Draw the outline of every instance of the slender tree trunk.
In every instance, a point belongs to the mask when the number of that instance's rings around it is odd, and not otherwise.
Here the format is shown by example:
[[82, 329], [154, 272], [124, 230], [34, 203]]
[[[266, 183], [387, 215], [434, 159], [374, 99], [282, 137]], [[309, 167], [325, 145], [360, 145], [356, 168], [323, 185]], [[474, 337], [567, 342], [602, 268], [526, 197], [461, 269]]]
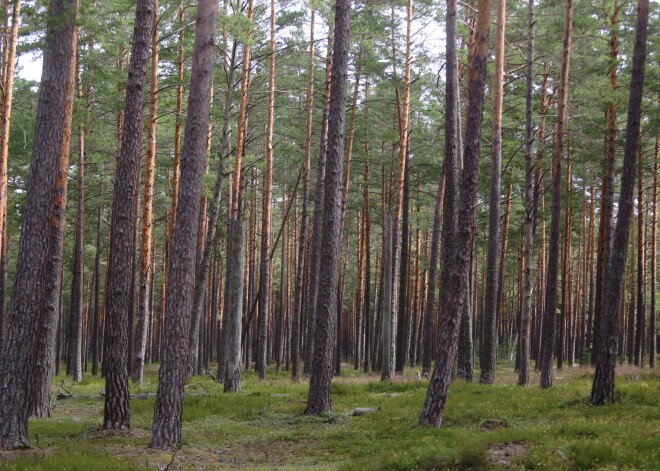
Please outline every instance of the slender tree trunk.
[[593, 405], [600, 405], [614, 401], [614, 374], [617, 351], [617, 323], [629, 236], [633, 205], [634, 184], [641, 123], [641, 106], [643, 93], [645, 60], [649, 10], [649, 0], [638, 0], [636, 29], [631, 82], [629, 99], [623, 171], [617, 219], [611, 255], [606, 272], [603, 305], [603, 316], [601, 320], [600, 331], [599, 352], [590, 400]]
[[[69, 345], [67, 369], [73, 380], [77, 382], [82, 380], [83, 331], [84, 317], [84, 237], [85, 215], [85, 170], [86, 160], [85, 137], [84, 124], [79, 127], [78, 146], [79, 156], [77, 178], [77, 204], [73, 274], [71, 294], [70, 313]], [[79, 88], [79, 98], [82, 94], [82, 88]], [[76, 74], [79, 78], [79, 68]]]
[[451, 245], [451, 262], [447, 268], [447, 277], [443, 277], [444, 292], [443, 305], [443, 314], [440, 331], [440, 347], [436, 364], [419, 421], [420, 425], [440, 427], [447, 399], [447, 393], [456, 357], [460, 320], [464, 306], [469, 273], [470, 254], [473, 248], [474, 230], [473, 224], [479, 168], [479, 160], [486, 68], [487, 62], [491, 0], [481, 0], [479, 6], [473, 59], [470, 74], [471, 78], [469, 112], [468, 117], [463, 170], [457, 229]]
[[653, 186], [652, 219], [651, 248], [650, 297], [650, 307], [649, 332], [648, 336], [649, 340], [649, 368], [655, 368], [656, 364], [657, 343], [656, 324], [657, 320], [656, 303], [657, 263], [657, 240], [658, 218], [658, 200], [659, 168], [660, 164], [659, 155], [660, 146], [659, 144], [660, 138], [656, 135], [655, 144], [654, 173]]
[[309, 186], [309, 176], [311, 164], [312, 137], [313, 127], [314, 83], [314, 64], [315, 44], [314, 35], [315, 9], [311, 7], [309, 56], [307, 100], [305, 159], [303, 174], [303, 188], [298, 245], [298, 255], [296, 271], [294, 310], [293, 314], [291, 347], [292, 365], [292, 379], [297, 383], [300, 379], [300, 337], [301, 319], [303, 311], [303, 286], [306, 263], [305, 253], [307, 241], [308, 208]]
[[533, 280], [534, 230], [535, 223], [534, 176], [534, 126], [533, 121], [534, 65], [534, 48], [535, 34], [534, 27], [535, 21], [534, 0], [528, 0], [528, 20], [527, 53], [526, 84], [525, 144], [525, 172], [523, 242], [523, 288], [521, 308], [520, 345], [519, 385], [528, 387], [530, 382], [530, 317], [532, 309]]
[[261, 255], [260, 278], [260, 291], [258, 337], [257, 369], [260, 379], [265, 379], [266, 375], [267, 361], [268, 329], [270, 294], [269, 288], [271, 275], [270, 241], [271, 237], [272, 213], [273, 144], [274, 108], [275, 86], [275, 7], [274, 0], [271, 0], [270, 42], [269, 85], [266, 138], [266, 172], [264, 176], [264, 185], [262, 205]]
[[224, 392], [237, 392], [241, 390], [241, 334], [243, 303], [244, 270], [245, 250], [245, 223], [240, 220], [229, 220], [228, 243], [231, 250], [228, 250], [227, 268], [223, 322], [224, 341], [226, 345], [226, 362], [224, 380]]
[[393, 304], [387, 301], [391, 299], [392, 294], [393, 246], [391, 242], [393, 232], [391, 216], [388, 212], [386, 219], [383, 270], [384, 271], [382, 299], [384, 300], [383, 306], [382, 325], [382, 355], [381, 380], [386, 381], [391, 380], [392, 374], [392, 369], [391, 364], [392, 360], [391, 356], [392, 320]]
[[100, 308], [100, 263], [101, 243], [103, 208], [101, 205], [98, 211], [96, 249], [94, 265], [94, 299], [93, 324], [90, 345], [92, 360], [92, 376], [98, 376], [99, 344], [99, 335], [100, 317], [101, 313]]
[[190, 87], [182, 162], [181, 177], [176, 218], [177, 222], [172, 239], [172, 251], [168, 273], [168, 295], [163, 340], [163, 351], [159, 376], [159, 385], [155, 408], [150, 448], [166, 448], [181, 443], [181, 425], [183, 409], [183, 393], [186, 374], [185, 362], [188, 356], [188, 335], [190, 327], [190, 314], [194, 292], [194, 269], [199, 223], [199, 210], [201, 202], [202, 179], [207, 145], [210, 103], [215, 53], [214, 36], [219, 5], [214, 0], [200, 0], [197, 15]]
[[497, 350], [498, 272], [499, 248], [500, 199], [501, 195], [502, 127], [503, 83], [504, 73], [504, 51], [506, 20], [506, 0], [499, 0], [497, 6], [496, 49], [494, 83], [491, 172], [490, 179], [488, 255], [487, 264], [486, 293], [483, 322], [483, 342], [481, 346], [481, 369], [480, 382], [486, 384], [493, 384], [495, 377]]
[[560, 223], [561, 211], [561, 183], [562, 163], [564, 151], [564, 133], [568, 92], [568, 82], [572, 28], [573, 0], [566, 0], [562, 62], [559, 89], [557, 126], [555, 132], [555, 145], [552, 165], [553, 185], [551, 227], [548, 254], [548, 264], [546, 276], [545, 310], [543, 318], [543, 339], [541, 349], [540, 364], [542, 372], [541, 383], [541, 388], [550, 388], [552, 384], [553, 353], [554, 349], [558, 283]]
[[637, 247], [637, 297], [636, 326], [634, 342], [635, 344], [634, 361], [636, 366], [643, 366], [644, 359], [646, 352], [645, 326], [646, 320], [646, 259], [645, 242], [646, 238], [644, 198], [643, 161], [643, 153], [640, 145], [638, 153], [638, 178], [637, 219], [638, 224], [637, 235], [638, 240]]
[[319, 273], [319, 284], [317, 304], [317, 321], [313, 361], [310, 378], [310, 386], [306, 414], [317, 415], [331, 410], [331, 382], [332, 378], [336, 328], [335, 322], [341, 242], [340, 230], [342, 191], [341, 183], [344, 148], [344, 135], [346, 88], [347, 81], [350, 17], [350, 0], [339, 0], [336, 2], [334, 44], [330, 104], [328, 123], [328, 145], [324, 186], [323, 226], [321, 246], [321, 261]]

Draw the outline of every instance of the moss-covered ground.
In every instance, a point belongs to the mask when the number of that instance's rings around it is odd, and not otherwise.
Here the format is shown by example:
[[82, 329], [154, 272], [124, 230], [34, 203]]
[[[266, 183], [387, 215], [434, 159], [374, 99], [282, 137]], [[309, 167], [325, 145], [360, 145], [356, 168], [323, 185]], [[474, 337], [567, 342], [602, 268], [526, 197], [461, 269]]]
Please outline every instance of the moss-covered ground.
[[[500, 365], [495, 386], [457, 381], [452, 384], [443, 429], [422, 428], [416, 425], [428, 384], [412, 369], [392, 383], [381, 383], [378, 376], [355, 372], [347, 367], [333, 383], [333, 412], [321, 417], [303, 416], [308, 384], [293, 384], [288, 373], [269, 372], [268, 381], [259, 381], [253, 372], [244, 373], [243, 390], [240, 394], [223, 394], [222, 388], [209, 377], [195, 377], [188, 382], [184, 416], [184, 444], [177, 450], [159, 451], [147, 449], [155, 399], [132, 399], [132, 431], [106, 432], [99, 428], [103, 412], [103, 398], [58, 400], [49, 419], [31, 419], [29, 427], [30, 449], [0, 453], [0, 470], [74, 471], [99, 470], [182, 470], [205, 469], [280, 470], [433, 470], [456, 469], [531, 469], [570, 470], [603, 469], [660, 470], [660, 375], [647, 369], [620, 369], [617, 379], [617, 403], [603, 407], [593, 407], [587, 402], [593, 371], [587, 368], [566, 368], [555, 372], [555, 387], [540, 391], [535, 373], [536, 384], [527, 389], [515, 385], [516, 376], [510, 366]], [[75, 395], [96, 396], [104, 388], [102, 379], [88, 376], [77, 385], [60, 376], [54, 381]], [[150, 366], [142, 389], [132, 384], [132, 394], [156, 391], [157, 370]], [[381, 407], [380, 411], [364, 416], [352, 417], [354, 407]]]

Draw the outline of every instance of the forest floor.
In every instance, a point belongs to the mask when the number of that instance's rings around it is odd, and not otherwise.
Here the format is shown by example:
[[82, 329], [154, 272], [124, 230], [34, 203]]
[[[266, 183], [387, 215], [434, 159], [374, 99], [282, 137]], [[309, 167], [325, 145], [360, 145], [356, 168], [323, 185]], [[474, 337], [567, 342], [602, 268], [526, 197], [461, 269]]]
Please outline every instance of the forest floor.
[[[433, 470], [456, 469], [625, 469], [660, 470], [660, 374], [645, 368], [620, 367], [617, 376], [616, 404], [594, 408], [588, 402], [593, 370], [582, 366], [555, 371], [555, 386], [547, 391], [538, 389], [539, 374], [533, 373], [534, 386], [526, 389], [515, 385], [517, 377], [510, 365], [500, 365], [494, 387], [460, 381], [452, 383], [443, 428], [437, 430], [416, 426], [429, 381], [418, 380], [417, 369], [408, 369], [393, 382], [381, 383], [379, 376], [360, 373], [345, 365], [342, 375], [333, 381], [333, 412], [319, 417], [303, 416], [308, 384], [292, 384], [289, 373], [270, 371], [266, 381], [259, 381], [254, 372], [244, 373], [243, 392], [223, 395], [222, 388], [209, 377], [195, 377], [188, 382], [184, 413], [184, 442], [180, 449], [165, 451], [148, 450], [154, 398], [131, 400], [132, 430], [108, 433], [100, 429], [103, 412], [102, 379], [86, 376], [79, 385], [57, 376], [54, 391], [61, 384], [79, 399], [57, 400], [50, 419], [30, 419], [29, 431], [30, 449], [0, 453], [0, 470], [72, 471], [101, 470], [194, 470], [234, 469], [249, 470]], [[148, 367], [144, 387], [131, 386], [133, 394], [156, 392], [157, 369]], [[379, 411], [359, 417], [351, 416], [355, 407], [381, 407]]]

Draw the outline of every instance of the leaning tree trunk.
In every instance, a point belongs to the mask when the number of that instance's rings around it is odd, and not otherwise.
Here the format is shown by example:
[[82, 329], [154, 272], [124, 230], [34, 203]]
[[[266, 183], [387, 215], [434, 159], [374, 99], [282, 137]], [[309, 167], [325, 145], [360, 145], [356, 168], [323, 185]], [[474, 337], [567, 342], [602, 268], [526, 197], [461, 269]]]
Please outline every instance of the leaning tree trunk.
[[490, 180], [489, 213], [489, 225], [486, 286], [486, 294], [483, 318], [483, 338], [480, 351], [481, 355], [480, 363], [481, 369], [480, 382], [486, 384], [493, 384], [495, 377], [498, 337], [497, 333], [498, 291], [498, 265], [500, 244], [499, 243], [500, 232], [499, 228], [501, 188], [502, 136], [502, 116], [504, 65], [504, 51], [506, 20], [506, 0], [499, 0], [497, 6], [497, 25], [493, 108], [491, 169]]
[[479, 169], [479, 160], [483, 106], [489, 35], [491, 0], [481, 0], [479, 7], [473, 59], [470, 72], [471, 78], [469, 110], [467, 120], [467, 128], [457, 230], [453, 238], [451, 262], [447, 270], [448, 277], [442, 279], [446, 287], [443, 302], [443, 314], [440, 331], [440, 346], [437, 360], [419, 422], [421, 425], [441, 427], [449, 387], [456, 356], [460, 321], [464, 306], [469, 273], [470, 254], [473, 248], [474, 230], [473, 224]]
[[[38, 100], [35, 132], [26, 197], [12, 302], [10, 323], [0, 370], [0, 448], [7, 450], [26, 445], [29, 408], [32, 353], [36, 346], [36, 330], [39, 314], [44, 307], [44, 299], [37, 294], [44, 292], [46, 283], [44, 262], [50, 255], [50, 242], [51, 224], [54, 214], [53, 200], [57, 192], [61, 147], [64, 135], [64, 122], [62, 118], [65, 114], [67, 86], [70, 67], [73, 56], [71, 47], [74, 33], [74, 19], [77, 8], [77, 1], [55, 0], [50, 4], [48, 17], [59, 21], [50, 21], [47, 33], [40, 90]], [[34, 352], [41, 355], [47, 352]]]
[[557, 126], [555, 132], [555, 144], [552, 164], [553, 184], [551, 226], [548, 253], [548, 263], [546, 276], [545, 309], [543, 317], [543, 335], [540, 356], [541, 378], [541, 388], [550, 388], [552, 384], [552, 368], [555, 339], [555, 330], [557, 303], [559, 260], [559, 250], [561, 206], [561, 182], [562, 164], [564, 149], [564, 133], [568, 92], [568, 83], [572, 26], [573, 0], [566, 0], [562, 62], [559, 89]]
[[346, 87], [347, 82], [350, 17], [350, 0], [337, 0], [335, 12], [334, 43], [330, 104], [328, 123], [328, 145], [325, 169], [323, 223], [320, 267], [314, 354], [310, 378], [310, 385], [306, 414], [320, 414], [331, 409], [331, 387], [336, 329], [337, 294], [341, 243], [340, 227], [341, 223], [342, 179], [342, 168], [343, 164]]
[[203, 171], [207, 145], [210, 104], [215, 53], [214, 36], [219, 4], [212, 0], [200, 0], [198, 7], [190, 86], [181, 172], [181, 184], [179, 192], [176, 219], [177, 223], [172, 238], [172, 249], [168, 271], [167, 301], [158, 392], [155, 408], [150, 448], [164, 448], [180, 444], [183, 407], [183, 393], [186, 374], [185, 362], [188, 356], [188, 335], [190, 327], [190, 311], [192, 307], [194, 286], [194, 266], [196, 258]]
[[138, 176], [141, 145], [144, 95], [154, 11], [154, 0], [139, 0], [137, 4], [133, 42], [127, 83], [120, 152], [117, 165], [112, 211], [110, 250], [108, 270], [104, 351], [104, 368], [106, 380], [103, 429], [122, 429], [130, 427], [130, 396], [128, 386], [128, 311], [132, 309], [130, 302], [133, 261], [133, 239], [137, 208], [135, 203], [138, 193]]
[[605, 273], [605, 286], [603, 302], [603, 316], [600, 323], [599, 352], [590, 400], [593, 405], [600, 405], [614, 401], [615, 368], [616, 364], [618, 319], [631, 221], [633, 209], [635, 175], [641, 123], [641, 107], [642, 103], [649, 8], [649, 0], [638, 0], [636, 30], [626, 132], [626, 139], [618, 214], [609, 264]]

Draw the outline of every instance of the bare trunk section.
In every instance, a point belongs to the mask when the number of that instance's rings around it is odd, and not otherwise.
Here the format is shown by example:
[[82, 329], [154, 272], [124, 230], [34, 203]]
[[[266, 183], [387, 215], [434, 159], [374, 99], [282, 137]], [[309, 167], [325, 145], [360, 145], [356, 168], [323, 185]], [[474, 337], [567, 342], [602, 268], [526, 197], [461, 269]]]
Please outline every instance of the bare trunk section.
[[49, 353], [37, 349], [37, 330], [40, 314], [46, 308], [47, 269], [44, 260], [53, 260], [51, 241], [52, 223], [54, 215], [54, 200], [58, 193], [62, 144], [64, 140], [65, 124], [63, 118], [67, 105], [67, 88], [73, 53], [74, 19], [77, 8], [77, 1], [56, 0], [49, 6], [48, 17], [59, 21], [50, 21], [47, 33], [38, 103], [33, 147], [12, 302], [11, 318], [0, 371], [0, 401], [2, 405], [0, 412], [0, 445], [3, 450], [14, 449], [27, 444], [28, 417], [31, 411], [30, 396], [34, 356], [43, 357]]
[[491, 171], [490, 178], [488, 255], [487, 257], [486, 294], [483, 318], [483, 339], [481, 347], [481, 369], [480, 382], [486, 384], [493, 384], [495, 377], [498, 337], [497, 339], [498, 287], [498, 262], [500, 254], [499, 238], [501, 183], [502, 149], [502, 118], [505, 32], [506, 26], [506, 0], [499, 0], [497, 6], [497, 19], [495, 49], [496, 47], [494, 82]]
[[150, 447], [163, 449], [180, 443], [183, 408], [183, 393], [186, 374], [185, 362], [188, 357], [188, 335], [190, 327], [190, 315], [194, 292], [194, 277], [203, 174], [207, 145], [210, 104], [215, 53], [214, 37], [218, 11], [218, 3], [212, 0], [200, 0], [197, 15], [184, 145], [182, 156], [181, 183], [179, 191], [175, 230], [172, 236], [172, 248], [168, 275], [168, 296], [165, 317], [161, 365], [159, 376], [158, 396], [156, 400]]
[[224, 380], [224, 392], [237, 392], [241, 390], [241, 335], [243, 304], [244, 271], [245, 255], [245, 223], [240, 220], [230, 220], [228, 231], [228, 245], [226, 269], [225, 295], [223, 321], [223, 334], [226, 351], [226, 360]]
[[155, 162], [157, 149], [157, 129], [159, 70], [159, 18], [158, 14], [159, 0], [154, 0], [154, 15], [152, 21], [151, 46], [150, 100], [149, 107], [148, 130], [148, 142], [145, 169], [143, 200], [141, 241], [140, 252], [140, 271], [137, 330], [136, 328], [133, 364], [129, 365], [132, 372], [132, 380], [138, 384], [142, 384], [148, 335], [149, 320], [151, 311], [149, 303], [153, 257], [152, 250], [152, 229]]
[[518, 385], [528, 387], [530, 382], [530, 324], [533, 290], [533, 269], [535, 210], [536, 203], [534, 197], [534, 125], [533, 121], [534, 65], [534, 48], [535, 34], [534, 27], [535, 21], [534, 0], [528, 0], [528, 20], [527, 53], [526, 86], [525, 142], [525, 178], [524, 201], [523, 238], [523, 287], [521, 307], [520, 344], [520, 360]]
[[641, 109], [644, 81], [644, 73], [649, 10], [649, 0], [638, 0], [636, 30], [630, 91], [624, 156], [623, 173], [621, 179], [621, 188], [617, 219], [611, 255], [605, 275], [605, 286], [603, 302], [603, 316], [601, 320], [600, 331], [599, 352], [590, 400], [593, 405], [601, 405], [614, 401], [614, 376], [616, 363], [618, 318], [631, 221], [633, 210], [634, 184], [641, 123]]
[[324, 186], [323, 225], [321, 244], [321, 253], [314, 354], [310, 378], [310, 386], [306, 414], [317, 415], [331, 410], [331, 385], [335, 344], [337, 299], [341, 242], [341, 214], [342, 188], [341, 184], [344, 149], [345, 106], [347, 81], [350, 20], [350, 0], [337, 0], [335, 11], [335, 28], [330, 104], [328, 123], [328, 146]]
[[552, 166], [553, 184], [551, 226], [548, 255], [548, 263], [546, 277], [545, 310], [543, 317], [543, 337], [540, 356], [541, 378], [541, 388], [550, 388], [552, 384], [553, 354], [554, 350], [558, 284], [560, 224], [561, 211], [561, 183], [562, 163], [564, 151], [564, 133], [568, 92], [568, 83], [572, 26], [573, 0], [566, 0], [566, 5], [561, 73], [559, 88], [558, 109], [558, 115], [555, 133], [555, 142]]
[[491, 0], [480, 0], [476, 30], [474, 54], [470, 74], [471, 78], [469, 111], [467, 119], [464, 160], [457, 230], [453, 237], [451, 248], [451, 261], [447, 269], [447, 276], [443, 278], [444, 291], [443, 304], [443, 314], [440, 331], [440, 347], [436, 364], [419, 421], [420, 425], [436, 427], [441, 426], [447, 398], [448, 389], [455, 363], [460, 322], [465, 300], [468, 281], [470, 256], [473, 247], [474, 231], [473, 225], [479, 168], [480, 145], [489, 34]]
[[112, 211], [110, 254], [108, 266], [108, 296], [106, 300], [106, 317], [104, 355], [106, 386], [103, 429], [119, 429], [130, 428], [130, 396], [128, 388], [128, 312], [133, 309], [130, 303], [133, 257], [133, 235], [137, 212], [138, 178], [143, 122], [143, 105], [154, 12], [154, 0], [139, 0], [137, 4], [133, 42], [127, 83], [120, 153], [117, 163]]

